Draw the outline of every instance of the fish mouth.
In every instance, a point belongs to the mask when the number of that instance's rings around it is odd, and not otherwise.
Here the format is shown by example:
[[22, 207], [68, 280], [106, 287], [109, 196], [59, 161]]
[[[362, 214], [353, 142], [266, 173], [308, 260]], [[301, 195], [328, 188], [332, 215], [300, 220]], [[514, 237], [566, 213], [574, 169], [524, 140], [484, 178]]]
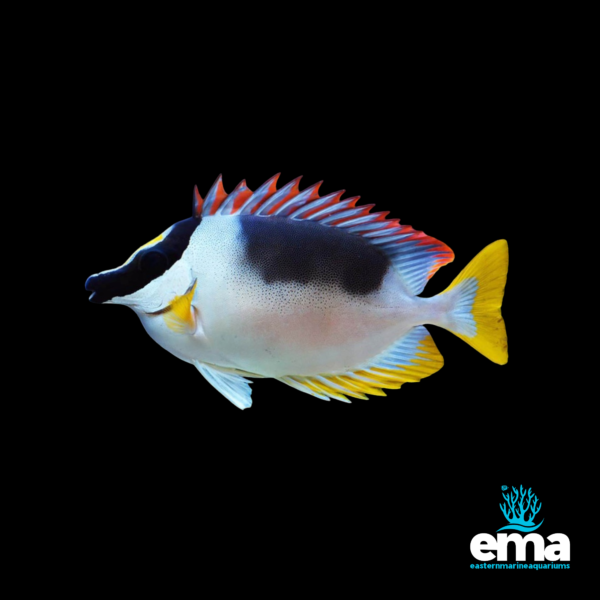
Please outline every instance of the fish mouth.
[[88, 278], [85, 284], [85, 289], [93, 293], [89, 296], [89, 301], [93, 303], [100, 304], [110, 299], [102, 296], [102, 295], [96, 288], [98, 276], [94, 275]]

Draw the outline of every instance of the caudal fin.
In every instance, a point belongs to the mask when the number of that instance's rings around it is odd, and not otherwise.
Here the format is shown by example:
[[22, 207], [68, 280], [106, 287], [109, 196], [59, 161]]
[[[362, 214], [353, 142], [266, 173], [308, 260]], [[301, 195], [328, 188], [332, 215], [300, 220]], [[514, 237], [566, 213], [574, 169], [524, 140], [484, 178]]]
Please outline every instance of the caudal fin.
[[504, 365], [508, 359], [506, 329], [501, 313], [501, 309], [508, 268], [508, 246], [506, 240], [499, 240], [487, 246], [468, 264], [447, 289], [438, 296], [449, 295], [448, 310], [443, 325], [493, 362]]

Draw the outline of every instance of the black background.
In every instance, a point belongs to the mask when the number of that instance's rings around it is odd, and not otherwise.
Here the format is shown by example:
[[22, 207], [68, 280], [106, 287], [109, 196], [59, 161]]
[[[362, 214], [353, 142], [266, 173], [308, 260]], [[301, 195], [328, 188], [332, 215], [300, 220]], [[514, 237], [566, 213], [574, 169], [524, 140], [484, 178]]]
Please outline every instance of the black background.
[[[76, 146], [82, 151], [77, 175], [87, 182], [78, 214], [84, 226], [74, 231], [78, 272], [73, 274], [80, 317], [76, 330], [78, 375], [64, 414], [71, 424], [82, 488], [80, 500], [92, 516], [83, 535], [123, 548], [123, 560], [144, 547], [162, 557], [166, 546], [192, 569], [236, 569], [257, 559], [263, 568], [300, 580], [296, 567], [306, 574], [371, 580], [385, 587], [408, 575], [486, 578], [496, 575], [470, 572], [470, 539], [478, 533], [493, 533], [506, 523], [499, 508], [502, 485], [532, 487], [543, 503], [541, 535], [562, 532], [572, 538], [572, 573], [580, 556], [580, 534], [573, 521], [579, 505], [574, 491], [588, 485], [575, 477], [576, 466], [588, 457], [575, 433], [584, 401], [571, 377], [573, 359], [565, 351], [566, 325], [558, 316], [563, 300], [555, 285], [562, 255], [554, 236], [561, 226], [549, 201], [567, 204], [554, 164], [546, 159], [557, 129], [548, 128], [549, 113], [526, 77], [499, 79], [468, 68], [464, 75], [441, 72], [411, 90], [390, 76], [377, 82], [344, 80], [316, 91], [304, 81], [292, 85], [283, 76], [271, 92], [264, 90], [259, 72], [251, 85], [238, 82], [232, 69], [217, 83], [196, 73], [171, 84], [124, 76], [109, 77], [84, 98], [89, 109]], [[343, 189], [451, 246], [457, 258], [433, 277], [423, 295], [439, 294], [483, 247], [500, 238], [508, 240], [510, 263], [503, 311], [508, 333], [509, 364], [496, 366], [446, 330], [429, 327], [446, 365], [432, 377], [367, 402], [324, 402], [267, 379], [253, 383], [253, 407], [242, 412], [215, 391], [193, 367], [168, 354], [148, 337], [134, 313], [125, 307], [92, 305], [83, 286], [88, 275], [120, 265], [135, 249], [191, 213], [193, 185], [204, 195], [220, 172], [228, 192], [243, 178], [253, 190], [278, 171], [281, 184], [303, 174], [301, 188], [323, 179], [321, 194]]]

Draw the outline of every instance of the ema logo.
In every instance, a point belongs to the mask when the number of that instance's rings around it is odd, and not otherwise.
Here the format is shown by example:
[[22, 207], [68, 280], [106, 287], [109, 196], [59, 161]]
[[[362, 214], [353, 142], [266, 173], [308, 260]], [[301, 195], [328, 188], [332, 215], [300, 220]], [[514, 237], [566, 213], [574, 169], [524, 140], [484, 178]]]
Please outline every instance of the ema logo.
[[[508, 486], [502, 486], [502, 495], [505, 501], [499, 506], [508, 523], [496, 531], [496, 537], [486, 533], [477, 534], [471, 541], [470, 547], [471, 553], [476, 560], [486, 562], [496, 559], [498, 564], [507, 561], [507, 549], [510, 542], [515, 544], [517, 565], [496, 564], [495, 568], [560, 568], [560, 565], [518, 564], [526, 560], [526, 548], [528, 543], [534, 543], [534, 561], [570, 561], [570, 540], [566, 535], [559, 533], [548, 535], [546, 539], [552, 544], [547, 545], [543, 537], [536, 533], [531, 533], [539, 528], [545, 520], [543, 518], [537, 525], [534, 521], [542, 506], [537, 497], [530, 488], [525, 490], [521, 485], [519, 489], [514, 487], [507, 494]], [[524, 537], [517, 533], [507, 534], [498, 532], [510, 529], [529, 533]], [[474, 564], [471, 568], [490, 568], [494, 565], [484, 565]], [[569, 568], [569, 565], [562, 565], [562, 568]]]

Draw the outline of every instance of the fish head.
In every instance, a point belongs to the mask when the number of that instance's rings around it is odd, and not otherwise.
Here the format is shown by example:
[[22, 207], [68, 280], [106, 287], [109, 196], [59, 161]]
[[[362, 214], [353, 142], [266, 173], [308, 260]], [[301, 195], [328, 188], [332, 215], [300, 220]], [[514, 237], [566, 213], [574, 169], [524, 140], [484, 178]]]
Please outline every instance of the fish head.
[[91, 276], [86, 280], [85, 289], [92, 292], [89, 301], [99, 304], [122, 304], [130, 307], [138, 312], [152, 313], [164, 309], [173, 297], [183, 295], [194, 283], [193, 271], [184, 256], [190, 240], [201, 220], [197, 216], [174, 224], [161, 234], [135, 251], [123, 265]]

